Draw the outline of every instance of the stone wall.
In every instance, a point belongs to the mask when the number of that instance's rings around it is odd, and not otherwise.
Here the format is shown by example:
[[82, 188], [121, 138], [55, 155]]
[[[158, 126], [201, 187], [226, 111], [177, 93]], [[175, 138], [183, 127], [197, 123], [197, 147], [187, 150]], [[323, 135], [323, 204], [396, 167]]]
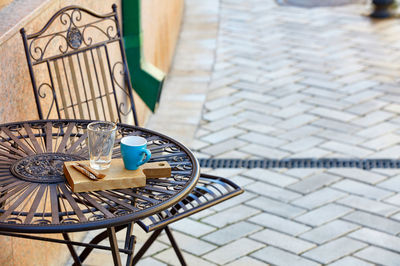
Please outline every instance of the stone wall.
[[[80, 5], [100, 13], [107, 13], [111, 11], [111, 6], [114, 2], [120, 7], [120, 0], [22, 0], [12, 2], [0, 10], [0, 123], [24, 120], [38, 119], [33, 93], [22, 41], [19, 31], [20, 28], [25, 27], [27, 32], [35, 32], [42, 28], [47, 21], [57, 10], [68, 5]], [[178, 37], [183, 7], [183, 0], [142, 0], [142, 20], [144, 53], [147, 60], [164, 71], [168, 71], [174, 51], [175, 44]], [[0, 253], [0, 265], [62, 265], [69, 256], [67, 246], [37, 241], [4, 237], [0, 237], [0, 245], [3, 249]], [[141, 125], [143, 125], [150, 113], [141, 100], [137, 96], [135, 100], [138, 109]], [[74, 234], [73, 238], [79, 240], [83, 234]]]

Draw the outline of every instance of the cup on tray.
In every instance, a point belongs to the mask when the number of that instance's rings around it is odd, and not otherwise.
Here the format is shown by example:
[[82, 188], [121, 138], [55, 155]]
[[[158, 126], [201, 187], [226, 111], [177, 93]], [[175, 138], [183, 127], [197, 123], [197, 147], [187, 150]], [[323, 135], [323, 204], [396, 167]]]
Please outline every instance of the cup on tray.
[[145, 138], [137, 136], [127, 136], [122, 138], [120, 143], [121, 153], [123, 159], [124, 165], [127, 170], [136, 170], [142, 165], [148, 161], [151, 157], [151, 152], [147, 148], [147, 141]]
[[102, 170], [107, 169], [111, 166], [112, 151], [114, 144], [116, 133], [117, 126], [114, 122], [97, 121], [89, 124], [87, 128], [88, 134], [89, 149], [90, 161], [90, 167], [97, 170]]

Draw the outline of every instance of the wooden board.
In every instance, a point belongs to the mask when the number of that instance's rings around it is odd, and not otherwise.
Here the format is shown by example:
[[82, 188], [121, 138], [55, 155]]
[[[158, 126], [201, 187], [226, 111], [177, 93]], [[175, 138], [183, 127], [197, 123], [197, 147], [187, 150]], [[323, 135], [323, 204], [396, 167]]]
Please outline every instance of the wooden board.
[[[84, 192], [102, 190], [141, 187], [146, 185], [146, 177], [149, 178], [171, 177], [171, 168], [167, 161], [148, 163], [140, 166], [138, 170], [129, 170], [125, 169], [122, 159], [113, 159], [110, 168], [105, 170], [97, 170], [97, 171], [106, 175], [104, 178], [94, 182], [71, 166], [73, 164], [78, 163], [73, 161], [64, 163], [64, 174], [73, 192]], [[79, 161], [79, 163], [89, 165], [89, 161]]]

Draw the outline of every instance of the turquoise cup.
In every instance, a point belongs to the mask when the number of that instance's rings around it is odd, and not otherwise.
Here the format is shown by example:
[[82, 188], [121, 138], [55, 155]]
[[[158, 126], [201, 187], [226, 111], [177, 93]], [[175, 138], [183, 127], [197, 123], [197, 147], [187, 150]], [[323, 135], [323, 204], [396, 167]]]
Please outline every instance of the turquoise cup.
[[142, 165], [148, 161], [151, 157], [151, 152], [147, 148], [147, 139], [137, 136], [127, 136], [122, 138], [120, 143], [121, 153], [123, 159], [124, 165], [127, 170], [137, 170], [141, 164]]

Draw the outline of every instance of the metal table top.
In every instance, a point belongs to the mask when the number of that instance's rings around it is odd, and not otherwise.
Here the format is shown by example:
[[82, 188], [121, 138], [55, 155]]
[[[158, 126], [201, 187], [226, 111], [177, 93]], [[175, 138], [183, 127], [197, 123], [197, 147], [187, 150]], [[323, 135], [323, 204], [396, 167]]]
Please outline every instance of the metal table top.
[[120, 157], [119, 141], [122, 137], [128, 135], [138, 135], [147, 139], [152, 155], [150, 162], [163, 161], [168, 161], [172, 168], [171, 178], [148, 179], [145, 187], [76, 193], [72, 192], [64, 177], [62, 167], [64, 161], [88, 159], [88, 152], [86, 126], [92, 121], [84, 120], [39, 120], [4, 124], [0, 125], [0, 231], [11, 231], [31, 233], [48, 233], [81, 231], [125, 224], [162, 211], [178, 202], [188, 194], [194, 187], [199, 177], [199, 164], [191, 152], [183, 145], [171, 138], [156, 132], [138, 127], [123, 124], [119, 124], [112, 158]]

